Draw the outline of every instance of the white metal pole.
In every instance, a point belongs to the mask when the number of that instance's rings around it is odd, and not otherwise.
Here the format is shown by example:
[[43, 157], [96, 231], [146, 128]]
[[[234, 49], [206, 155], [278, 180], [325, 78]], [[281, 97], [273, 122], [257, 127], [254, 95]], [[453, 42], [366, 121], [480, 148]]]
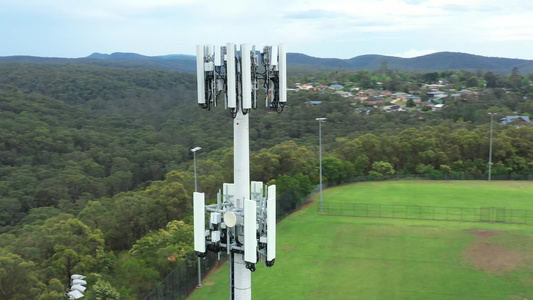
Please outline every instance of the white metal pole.
[[489, 150], [489, 168], [488, 177], [488, 181], [491, 181], [491, 176], [492, 158], [492, 137], [493, 119], [493, 114], [495, 113], [489, 113], [491, 117], [490, 129], [490, 133]]
[[[249, 114], [244, 115], [239, 108], [237, 114], [234, 120], [234, 182], [235, 204], [237, 208], [244, 208], [244, 199], [249, 199], [250, 195], [250, 175], [249, 152]], [[250, 300], [252, 296], [251, 283], [251, 271], [246, 268], [243, 254], [234, 253], [234, 294], [236, 300]], [[238, 217], [237, 224], [242, 226], [235, 226], [240, 230], [237, 234], [240, 241], [244, 241], [244, 233], [242, 230], [244, 222], [243, 217]]]
[[319, 121], [319, 169], [320, 177], [319, 175], [320, 185], [320, 201], [319, 212], [322, 213], [323, 211], [323, 206], [322, 187], [322, 151], [321, 132], [321, 126], [322, 122], [326, 120], [326, 118], [317, 118], [315, 119]]

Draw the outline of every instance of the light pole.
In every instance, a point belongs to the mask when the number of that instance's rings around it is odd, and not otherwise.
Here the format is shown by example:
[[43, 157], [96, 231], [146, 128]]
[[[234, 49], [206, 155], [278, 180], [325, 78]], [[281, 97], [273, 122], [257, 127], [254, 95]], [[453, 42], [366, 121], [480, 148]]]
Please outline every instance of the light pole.
[[322, 187], [322, 151], [321, 132], [321, 125], [324, 121], [325, 123], [326, 118], [316, 118], [317, 121], [319, 121], [319, 158], [320, 186], [320, 205], [319, 212], [322, 213], [323, 211], [323, 206]]
[[[195, 188], [195, 192], [198, 192], [197, 181], [196, 163], [196, 159], [195, 154], [197, 151], [201, 150], [201, 147], [196, 147], [190, 150], [193, 152], [194, 171], [194, 178]], [[198, 257], [198, 287], [202, 287], [201, 280], [201, 259], [202, 258]]]
[[491, 118], [490, 127], [490, 131], [489, 150], [489, 168], [488, 177], [488, 181], [491, 181], [491, 176], [492, 158], [492, 135], [493, 121], [493, 117], [494, 113], [487, 113], [489, 114]]

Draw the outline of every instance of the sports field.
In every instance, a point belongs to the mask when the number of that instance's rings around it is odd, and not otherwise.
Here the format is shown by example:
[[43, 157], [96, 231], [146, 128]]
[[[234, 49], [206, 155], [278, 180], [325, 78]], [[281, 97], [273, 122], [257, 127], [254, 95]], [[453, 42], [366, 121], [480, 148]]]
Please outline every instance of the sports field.
[[[252, 275], [252, 294], [254, 299], [533, 299], [533, 225], [518, 225], [491, 223], [362, 218], [317, 215], [318, 194], [314, 202], [280, 222], [277, 228], [277, 253], [276, 264], [271, 269], [260, 266]], [[473, 207], [483, 205], [522, 209], [533, 209], [533, 182], [495, 181], [491, 182], [469, 181], [440, 182], [436, 181], [392, 181], [353, 184], [324, 190], [323, 200], [340, 202], [385, 203]], [[227, 265], [215, 270], [204, 279], [202, 288], [195, 291], [190, 299], [228, 299], [228, 270]]]

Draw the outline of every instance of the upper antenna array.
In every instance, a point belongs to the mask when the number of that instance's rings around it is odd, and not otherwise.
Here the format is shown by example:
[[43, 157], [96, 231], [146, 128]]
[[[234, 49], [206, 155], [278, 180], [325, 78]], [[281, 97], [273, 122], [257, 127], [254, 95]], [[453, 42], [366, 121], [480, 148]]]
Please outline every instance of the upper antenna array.
[[286, 93], [286, 52], [284, 44], [263, 47], [258, 50], [248, 44], [241, 44], [240, 52], [236, 52], [236, 44], [229, 43], [225, 46], [197, 45], [197, 68], [198, 102], [201, 107], [207, 109], [218, 106], [219, 100], [223, 99], [225, 108], [229, 109], [234, 119], [239, 109], [246, 115], [250, 109], [256, 109], [258, 105], [259, 83], [263, 82], [265, 101], [266, 106], [276, 110], [281, 113], [287, 100]]

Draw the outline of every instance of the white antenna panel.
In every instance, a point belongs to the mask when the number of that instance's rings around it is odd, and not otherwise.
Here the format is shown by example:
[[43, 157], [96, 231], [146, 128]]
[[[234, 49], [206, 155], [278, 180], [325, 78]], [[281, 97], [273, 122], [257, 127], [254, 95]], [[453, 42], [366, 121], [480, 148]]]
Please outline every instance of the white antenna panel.
[[244, 261], [256, 264], [257, 261], [257, 242], [256, 213], [256, 202], [252, 200], [245, 200], [244, 203]]
[[193, 192], [194, 228], [194, 247], [195, 251], [202, 253], [206, 253], [205, 236], [205, 197], [204, 193]]
[[263, 182], [253, 181], [251, 183], [251, 196], [252, 200], [258, 201], [263, 195]]
[[276, 186], [274, 185], [268, 187], [267, 213], [267, 261], [271, 261], [275, 259], [276, 255]]
[[235, 45], [232, 43], [228, 43], [226, 47], [227, 47], [227, 71], [226, 69], [227, 75], [227, 87], [228, 108], [236, 108], [236, 96], [237, 98], [236, 91], [236, 60], [235, 62], [236, 56]]
[[278, 46], [272, 46], [271, 49], [271, 65], [273, 66], [277, 66], [278, 64]]
[[214, 48], [214, 58], [215, 66], [222, 66], [223, 58], [221, 55], [221, 48], [222, 47], [218, 46]]
[[205, 104], [205, 84], [204, 63], [204, 46], [202, 45], [197, 45], [197, 81], [198, 103], [201, 104]]
[[242, 106], [243, 109], [250, 109], [252, 106], [252, 95], [251, 72], [251, 67], [250, 48], [250, 44], [241, 44], [241, 59], [242, 91], [242, 97], [243, 101]]
[[226, 200], [227, 200], [233, 203], [235, 202], [234, 195], [235, 195], [234, 190], [234, 184], [232, 183], [224, 183], [223, 186], [223, 199]]
[[214, 71], [214, 67], [213, 56], [214, 46], [212, 45], [205, 45], [204, 52], [205, 62], [204, 67], [204, 71], [207, 72], [212, 72]]
[[279, 47], [279, 63], [278, 67], [279, 73], [278, 74], [279, 80], [279, 101], [283, 103], [288, 101], [287, 100], [287, 95], [286, 74], [286, 68], [287, 64], [286, 59], [286, 51], [285, 44], [280, 44]]

